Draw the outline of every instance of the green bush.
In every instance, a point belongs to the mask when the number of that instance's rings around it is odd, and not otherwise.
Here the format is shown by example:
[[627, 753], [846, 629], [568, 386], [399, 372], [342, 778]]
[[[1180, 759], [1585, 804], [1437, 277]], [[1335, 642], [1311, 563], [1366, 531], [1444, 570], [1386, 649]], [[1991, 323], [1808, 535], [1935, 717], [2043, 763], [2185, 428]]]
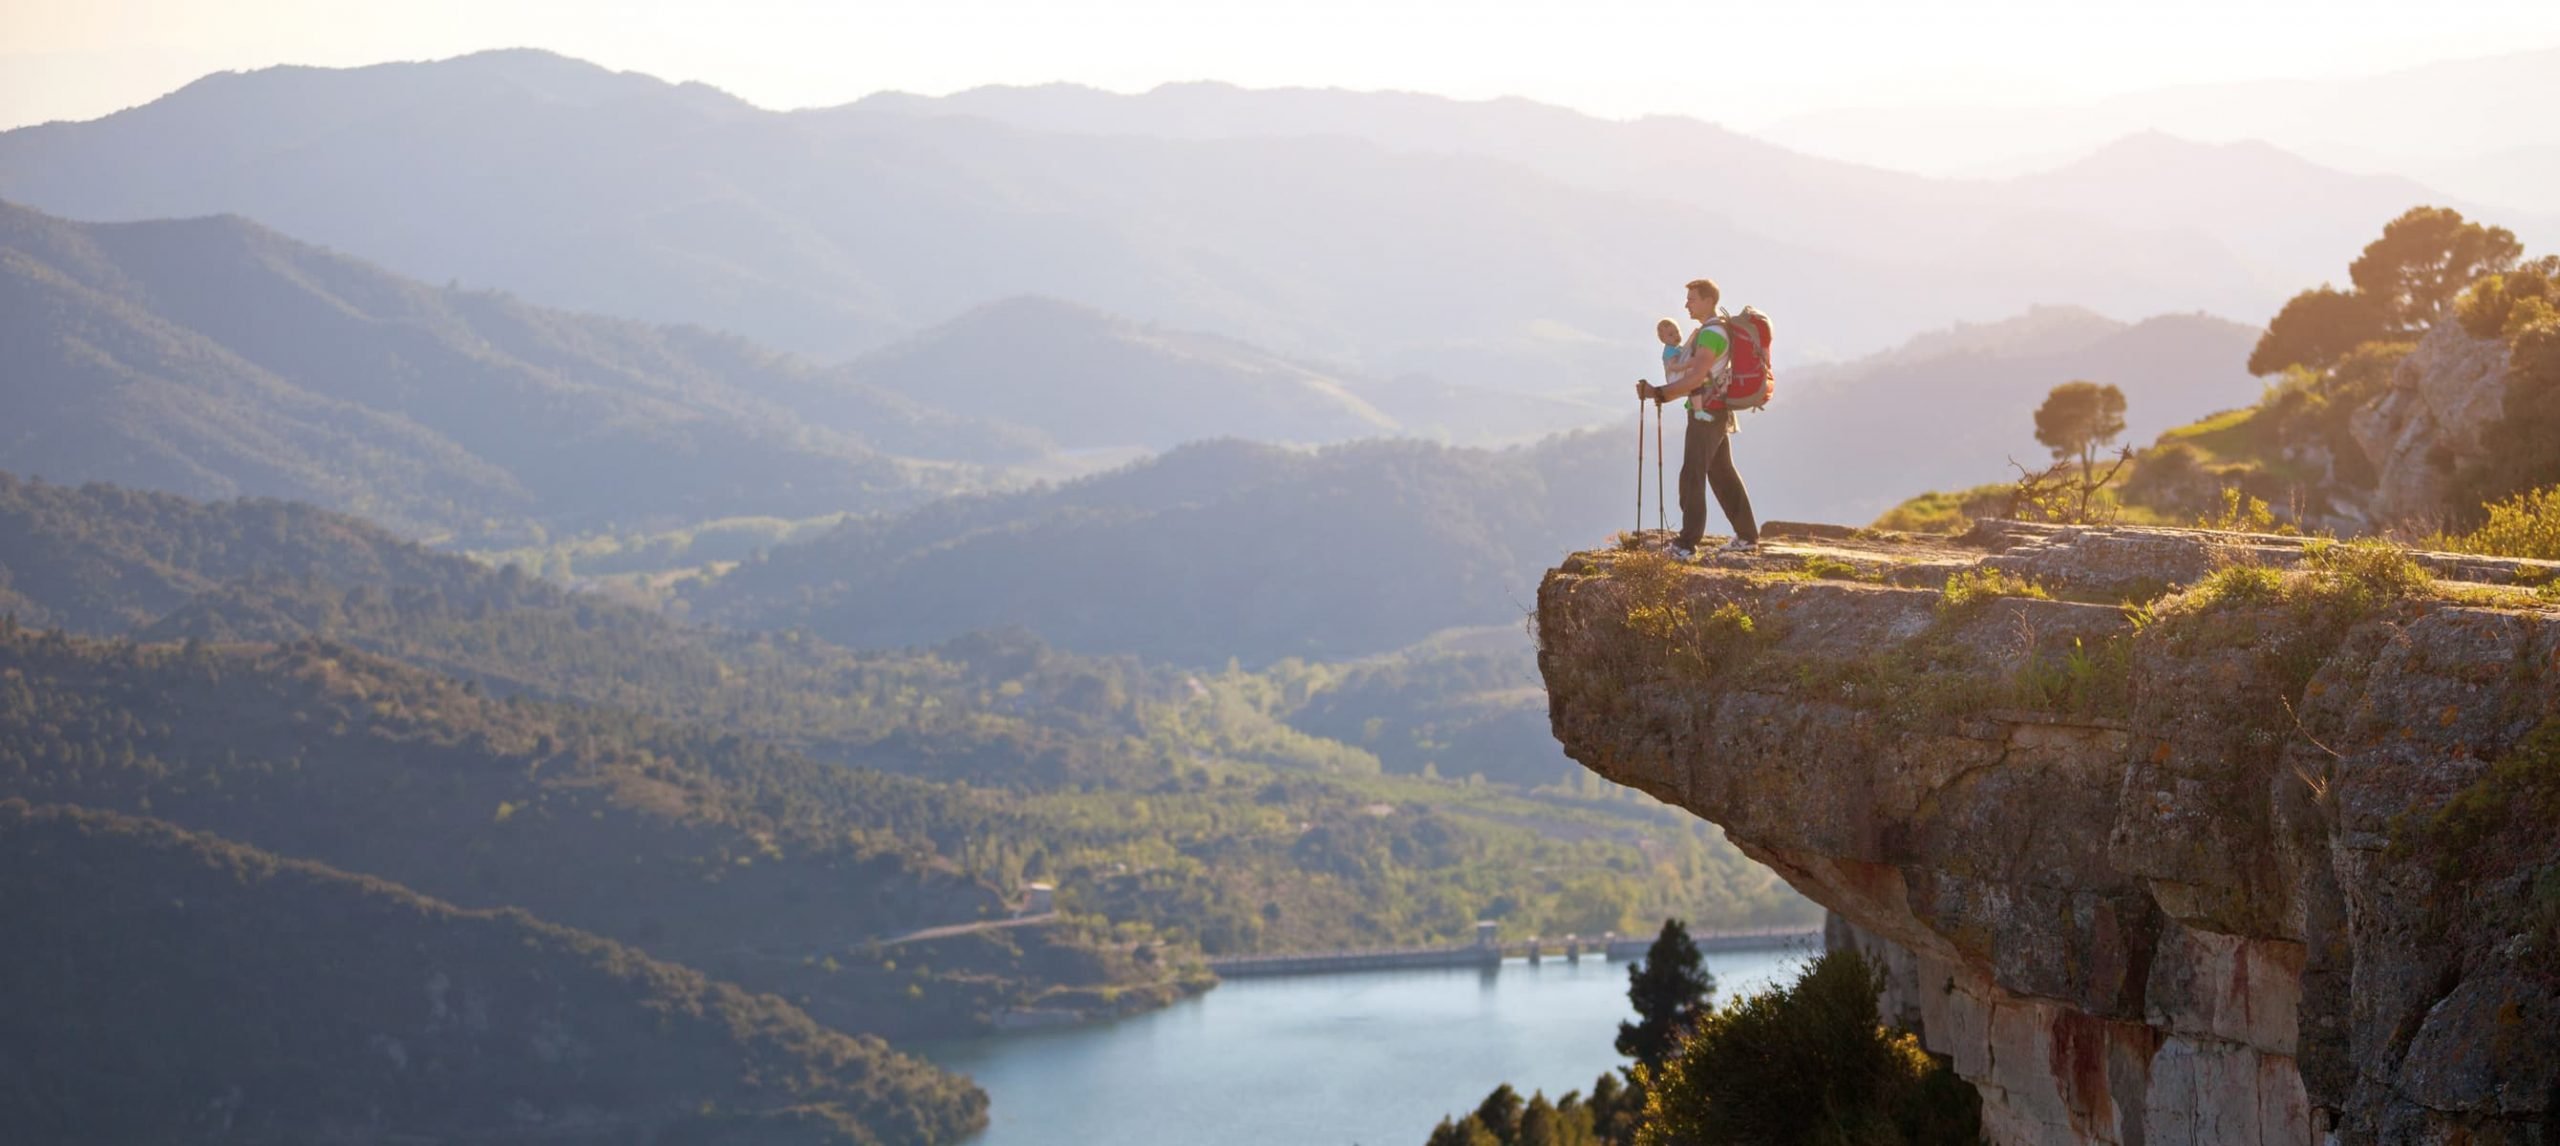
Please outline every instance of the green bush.
[[1920, 1048], [1914, 1035], [1884, 1028], [1876, 1005], [1882, 977], [1855, 948], [1829, 951], [1812, 962], [1792, 983], [1729, 1003], [1706, 1018], [1659, 1071], [1638, 1069], [1639, 1086], [1648, 1099], [1637, 1141], [1643, 1146], [1716, 1146], [1730, 1142], [1773, 1146], [1972, 1145], [1980, 1140], [1979, 1095]]
[[2488, 518], [2477, 531], [2443, 540], [2447, 548], [2467, 553], [2546, 560], [2560, 560], [2560, 485], [2526, 492], [2483, 506]]

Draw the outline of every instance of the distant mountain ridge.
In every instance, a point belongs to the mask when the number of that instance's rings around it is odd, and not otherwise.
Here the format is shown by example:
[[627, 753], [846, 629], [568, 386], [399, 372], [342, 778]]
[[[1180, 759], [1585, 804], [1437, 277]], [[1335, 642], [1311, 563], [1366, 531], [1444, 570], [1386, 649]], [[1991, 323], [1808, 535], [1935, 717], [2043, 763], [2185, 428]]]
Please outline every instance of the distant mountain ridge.
[[1192, 440], [1248, 431], [1264, 441], [1316, 443], [1391, 434], [1398, 425], [1339, 380], [1226, 337], [1158, 329], [1060, 300], [1018, 297], [983, 306], [918, 337], [860, 358], [841, 370], [843, 375], [919, 403], [950, 411], [994, 411], [1010, 422], [1037, 427], [1066, 448], [1139, 446], [1159, 451]]
[[[549, 304], [734, 330], [781, 348], [841, 360], [1009, 296], [1044, 294], [1171, 327], [1231, 334], [1279, 353], [1383, 379], [1411, 376], [1568, 396], [1646, 362], [1644, 327], [1700, 272], [1725, 280], [1732, 298], [1797, 315], [1793, 348], [1807, 360], [1873, 349], [1957, 319], [2066, 299], [2117, 315], [2199, 309], [2244, 316], [2269, 313], [2308, 268], [2262, 267], [2233, 243], [2263, 219], [2244, 211], [2207, 221], [2122, 217], [2045, 197], [2022, 209], [2014, 196], [1807, 157], [1692, 120], [1611, 124], [1551, 108], [1339, 93], [1179, 92], [1110, 106], [1152, 109], [1179, 96], [1214, 104], [1189, 136], [1054, 131], [1059, 118], [962, 100], [970, 114], [925, 114], [912, 99], [787, 114], [760, 112], [719, 96], [538, 54], [510, 53], [420, 65], [226, 76], [108, 119], [0, 133], [0, 194], [84, 219], [237, 212], [422, 278], [501, 286]], [[301, 101], [346, 111], [267, 118], [264, 108]], [[2287, 212], [2331, 218], [2316, 198]]]
[[[2038, 468], [2048, 451], [2034, 440], [2032, 414], [2053, 386], [2083, 379], [2119, 387], [2128, 398], [2126, 444], [2141, 442], [2166, 429], [2254, 399], [2262, 388], [2244, 367], [2259, 330], [2206, 315], [2166, 315], [2129, 324], [2075, 308], [2040, 308], [2013, 319], [1924, 334], [1890, 353], [1786, 374], [1786, 399], [1763, 416], [1746, 416], [1736, 447], [1739, 464], [1765, 514], [1826, 521], [1867, 521], [1895, 502], [1893, 481], [1904, 489], [1965, 488], [2006, 473], [2008, 459]], [[1855, 482], [1842, 479], [1845, 458], [1860, 459]]]
[[[366, 513], [412, 533], [505, 536], [533, 525], [578, 529], [608, 522], [750, 513], [809, 514], [904, 505], [972, 481], [967, 468], [909, 461], [868, 444], [867, 437], [900, 445], [1036, 457], [1041, 445], [1017, 432], [931, 413], [849, 384], [813, 378], [805, 367], [728, 336], [543, 310], [498, 294], [430, 288], [232, 218], [125, 224], [77, 224], [0, 202], [0, 343], [12, 348], [12, 368], [0, 381], [13, 413], [0, 435], [0, 467], [69, 481], [108, 480], [200, 496], [260, 495], [291, 498]], [[804, 416], [820, 396], [833, 405], [823, 421]]]
[[[2031, 262], [2047, 243], [2091, 262], [2112, 261], [2119, 273], [2174, 276], [2178, 261], [2227, 273], [2267, 286], [2316, 276], [2345, 243], [2412, 205], [2446, 198], [2410, 179], [2347, 174], [2261, 144], [2199, 144], [2133, 128], [2086, 143], [2092, 153], [2047, 171], [1997, 179], [1930, 177], [1816, 156], [1722, 126], [1671, 115], [1614, 123], [1517, 98], [1469, 101], [1407, 93], [1301, 89], [1251, 90], [1220, 83], [1181, 83], [1130, 96], [1065, 85], [979, 88], [935, 99], [898, 94], [874, 96], [858, 104], [908, 114], [981, 116], [1037, 130], [1218, 140], [1341, 134], [1404, 152], [1489, 156], [1521, 164], [1566, 184], [1664, 198], [1725, 213], [1774, 238], [1801, 245], [1937, 263], [1959, 278], [1994, 248]], [[2243, 319], [2258, 313], [2197, 294], [2160, 310], [2212, 309]], [[2038, 300], [2106, 304], [2101, 291], [2049, 292]]]
[[2560, 126], [2526, 109], [2547, 107], [2560, 92], [2560, 48], [2541, 48], [2488, 57], [2445, 61], [2362, 76], [2191, 84], [2029, 109], [1949, 106], [1839, 108], [1795, 116], [1760, 128], [1758, 134], [1781, 144], [1839, 158], [1949, 175], [1998, 169], [2005, 173], [2036, 170], [2138, 133], [2161, 132], [2216, 144], [2254, 139], [2342, 171], [2396, 173], [2494, 209], [2465, 212], [2547, 234], [2560, 209], [2560, 184], [2533, 178], [2549, 171], [2547, 156], [2560, 145]]

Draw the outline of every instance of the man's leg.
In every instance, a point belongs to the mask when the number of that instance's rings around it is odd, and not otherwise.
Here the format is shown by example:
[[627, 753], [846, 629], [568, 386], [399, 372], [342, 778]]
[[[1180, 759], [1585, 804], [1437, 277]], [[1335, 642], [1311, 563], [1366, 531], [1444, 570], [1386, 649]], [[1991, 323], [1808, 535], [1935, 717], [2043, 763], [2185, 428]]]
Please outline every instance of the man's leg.
[[1706, 523], [1706, 487], [1712, 454], [1724, 437], [1720, 424], [1712, 421], [1699, 421], [1684, 410], [1681, 415], [1685, 426], [1683, 459], [1678, 482], [1678, 495], [1683, 524], [1676, 543], [1684, 548], [1695, 548], [1701, 540]]
[[[1738, 540], [1757, 543], [1759, 531], [1746, 489], [1734, 465], [1728, 420], [1735, 416], [1728, 412], [1712, 423], [1693, 423], [1712, 430], [1706, 476], [1713, 489], [1719, 507], [1730, 523]], [[1693, 444], [1686, 452], [1693, 457], [1697, 452]], [[1684, 456], [1684, 482], [1687, 461]]]

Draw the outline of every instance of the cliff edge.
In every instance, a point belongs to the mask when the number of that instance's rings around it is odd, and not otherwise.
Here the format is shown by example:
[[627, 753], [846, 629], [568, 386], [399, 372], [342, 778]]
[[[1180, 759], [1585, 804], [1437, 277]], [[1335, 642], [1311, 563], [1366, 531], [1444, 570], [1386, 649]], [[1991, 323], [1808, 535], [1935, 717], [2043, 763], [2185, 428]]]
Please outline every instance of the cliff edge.
[[2560, 567], [2258, 535], [1991, 522], [1956, 543], [1774, 525], [1762, 555], [1683, 564], [1639, 549], [1577, 553], [1543, 579], [1536, 619], [1554, 732], [1574, 760], [1719, 823], [1739, 846], [1835, 913], [1834, 937], [1869, 945], [1889, 966], [1886, 1004], [1983, 1091], [1986, 1132], [2001, 1143], [2552, 1142], [2560, 1127], [2560, 630]]

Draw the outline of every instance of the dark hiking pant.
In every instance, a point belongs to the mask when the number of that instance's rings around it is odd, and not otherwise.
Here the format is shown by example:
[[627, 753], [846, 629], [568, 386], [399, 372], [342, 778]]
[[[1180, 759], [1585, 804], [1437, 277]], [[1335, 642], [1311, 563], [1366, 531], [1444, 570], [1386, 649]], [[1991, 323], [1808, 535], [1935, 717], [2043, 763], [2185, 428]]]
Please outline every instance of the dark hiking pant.
[[1706, 524], [1705, 489], [1711, 485], [1719, 508], [1731, 524], [1738, 540], [1757, 541], [1758, 529], [1745, 487], [1733, 463], [1730, 436], [1730, 411], [1705, 420], [1687, 415], [1683, 457], [1678, 486], [1683, 525], [1677, 540], [1682, 547], [1693, 548], [1701, 542]]

